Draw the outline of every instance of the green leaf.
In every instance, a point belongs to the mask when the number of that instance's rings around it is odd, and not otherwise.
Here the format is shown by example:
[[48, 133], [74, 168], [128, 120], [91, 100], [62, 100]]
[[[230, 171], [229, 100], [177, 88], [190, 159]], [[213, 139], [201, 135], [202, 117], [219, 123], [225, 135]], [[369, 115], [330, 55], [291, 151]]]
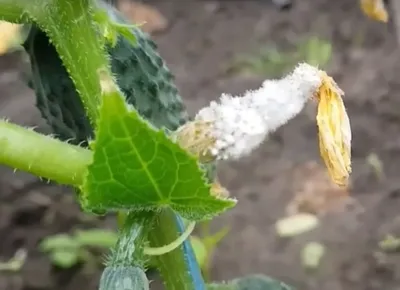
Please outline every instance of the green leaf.
[[331, 43], [328, 42], [320, 39], [316, 37], [312, 37], [307, 41], [301, 49], [303, 51], [304, 57], [307, 63], [308, 63], [315, 66], [324, 66], [329, 63], [330, 60], [332, 55], [332, 47]]
[[47, 252], [59, 249], [72, 249], [72, 251], [79, 248], [79, 245], [76, 240], [75, 240], [70, 236], [66, 234], [59, 234], [57, 235], [49, 236], [44, 239], [40, 244], [39, 247], [42, 251]]
[[213, 234], [208, 233], [202, 237], [202, 240], [205, 245], [207, 252], [213, 252], [218, 245], [228, 233], [229, 233], [230, 229], [229, 227], [225, 227]]
[[0, 261], [0, 272], [6, 271], [11, 272], [19, 272], [24, 265], [27, 257], [27, 251], [24, 249], [20, 249], [18, 250], [17, 250], [13, 257], [7, 261], [3, 262]]
[[210, 194], [210, 185], [206, 184], [205, 173], [199, 166], [198, 161], [178, 145], [171, 141], [162, 130], [157, 131], [147, 122], [143, 120], [133, 108], [128, 106], [118, 92], [113, 92], [104, 96], [100, 111], [100, 117], [97, 123], [96, 141], [91, 144], [94, 151], [93, 163], [88, 167], [88, 175], [82, 189], [82, 204], [85, 209], [95, 212], [125, 210], [135, 211], [152, 210], [159, 210], [167, 205], [184, 217], [191, 220], [199, 220], [208, 219], [234, 206], [237, 201], [229, 199], [220, 199]]
[[79, 261], [79, 253], [76, 251], [57, 250], [53, 252], [52, 252], [50, 256], [52, 263], [57, 266], [61, 268], [70, 268], [77, 264]]
[[323, 244], [316, 242], [310, 242], [302, 249], [301, 253], [301, 257], [302, 263], [304, 267], [309, 269], [313, 269], [313, 270], [318, 268], [324, 255], [326, 251], [325, 247]]
[[207, 281], [209, 279], [210, 275], [210, 269], [213, 256], [217, 246], [228, 233], [230, 229], [227, 227], [225, 227], [212, 235], [210, 232], [209, 224], [204, 224], [209, 222], [208, 221], [202, 224], [202, 236], [201, 240], [204, 246], [206, 251], [206, 255], [203, 263], [201, 266], [202, 271], [204, 279]]
[[98, 25], [109, 43], [114, 47], [117, 43], [119, 34], [126, 38], [132, 45], [138, 44], [137, 43], [136, 35], [132, 32], [132, 28], [139, 26], [135, 24], [123, 24], [115, 21], [114, 17], [110, 17], [109, 13], [110, 11], [107, 4], [99, 1], [98, 6], [93, 15], [93, 19]]
[[384, 251], [389, 252], [398, 251], [400, 248], [400, 239], [392, 235], [387, 235], [383, 240], [379, 242], [379, 248]]
[[127, 39], [132, 45], [134, 45], [138, 42], [137, 41], [135, 34], [132, 33], [131, 28], [134, 27], [135, 27], [135, 25], [125, 26], [119, 25], [116, 23], [114, 23], [115, 30], [121, 35]]
[[114, 48], [117, 43], [119, 34], [123, 36], [134, 46], [137, 42], [136, 38], [131, 29], [137, 25], [122, 24], [112, 21], [109, 16], [106, 10], [99, 9], [93, 14], [93, 18], [97, 25], [99, 26], [100, 30], [107, 41]]
[[75, 233], [75, 240], [82, 246], [88, 246], [108, 248], [115, 246], [116, 243], [118, 238], [118, 234], [116, 232], [108, 230], [102, 229], [92, 229], [88, 230], [80, 230]]
[[196, 257], [196, 259], [201, 269], [204, 267], [207, 260], [208, 253], [206, 248], [204, 244], [201, 239], [195, 236], [191, 236], [190, 239], [191, 244]]

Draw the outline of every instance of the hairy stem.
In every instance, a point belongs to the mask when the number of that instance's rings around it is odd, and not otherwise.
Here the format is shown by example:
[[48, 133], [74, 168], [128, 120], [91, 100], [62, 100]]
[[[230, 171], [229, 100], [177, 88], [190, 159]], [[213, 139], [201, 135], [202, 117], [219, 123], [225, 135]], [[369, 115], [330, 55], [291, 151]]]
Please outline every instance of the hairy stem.
[[147, 238], [147, 233], [151, 227], [154, 219], [155, 213], [153, 212], [129, 212], [124, 220], [124, 223], [120, 231], [117, 243], [111, 253], [111, 254], [106, 263], [106, 267], [103, 272], [100, 281], [99, 290], [122, 289], [149, 290], [149, 282], [145, 274], [144, 269], [146, 258], [143, 252], [143, 246], [145, 245]]
[[61, 184], [81, 186], [87, 166], [92, 162], [92, 152], [77, 146], [74, 146], [34, 131], [8, 122], [0, 119], [0, 164], [31, 173], [35, 175], [55, 181]]
[[[190, 242], [187, 239], [181, 246], [172, 251], [160, 256], [153, 256], [155, 262], [163, 278], [167, 290], [205, 290], [205, 285], [198, 265], [193, 252]], [[149, 233], [150, 247], [159, 247], [165, 245], [166, 241], [171, 241], [177, 239], [184, 229], [182, 222], [171, 209], [164, 209], [157, 217], [154, 228]]]
[[145, 261], [144, 246], [146, 242], [147, 233], [152, 226], [155, 214], [154, 212], [131, 212], [126, 215], [124, 223], [121, 228], [117, 243], [107, 264], [107, 266], [135, 266], [144, 267]]
[[105, 52], [105, 39], [99, 33], [97, 25], [93, 19], [93, 15], [95, 7], [95, 0], [81, 0], [77, 1], [63, 0], [59, 0], [50, 2], [44, 15], [42, 10], [38, 10], [33, 7], [30, 12], [39, 25], [48, 35], [54, 44], [56, 49], [72, 79], [85, 107], [86, 112], [94, 128], [98, 115], [98, 109], [101, 99], [101, 91], [99, 79], [97, 72], [109, 68], [109, 63], [108, 58]]

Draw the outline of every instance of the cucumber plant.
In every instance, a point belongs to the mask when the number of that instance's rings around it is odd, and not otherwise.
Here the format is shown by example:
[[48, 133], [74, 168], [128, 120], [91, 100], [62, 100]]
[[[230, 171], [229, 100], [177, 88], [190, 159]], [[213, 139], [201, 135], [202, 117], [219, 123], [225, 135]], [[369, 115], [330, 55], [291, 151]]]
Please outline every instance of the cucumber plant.
[[[150, 258], [159, 271], [167, 290], [242, 289], [288, 289], [286, 285], [266, 278], [252, 277], [221, 284], [206, 285], [203, 278], [188, 238], [196, 222], [209, 220], [233, 207], [236, 201], [213, 191], [213, 164], [204, 164], [173, 140], [171, 133], [189, 119], [177, 90], [173, 82], [174, 78], [157, 52], [157, 48], [153, 41], [137, 27], [127, 24], [114, 8], [99, 0], [0, 0], [0, 20], [22, 24], [29, 32], [23, 46], [29, 56], [32, 72], [29, 84], [36, 94], [38, 108], [53, 130], [53, 136], [46, 136], [4, 120], [0, 120], [0, 163], [72, 187], [76, 190], [79, 203], [84, 211], [99, 215], [117, 212], [120, 227], [117, 240], [106, 260], [105, 267], [99, 283], [99, 290], [134, 290], [149, 289], [149, 282], [145, 274], [146, 266]], [[182, 218], [191, 221], [185, 228]]]

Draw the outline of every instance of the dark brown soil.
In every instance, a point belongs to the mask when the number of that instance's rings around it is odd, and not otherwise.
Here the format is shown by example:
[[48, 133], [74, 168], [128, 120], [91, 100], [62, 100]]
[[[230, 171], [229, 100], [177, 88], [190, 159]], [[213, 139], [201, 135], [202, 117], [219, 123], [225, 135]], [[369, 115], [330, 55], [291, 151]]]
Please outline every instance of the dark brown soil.
[[[316, 35], [332, 41], [334, 51], [333, 60], [327, 69], [346, 93], [345, 101], [353, 128], [353, 169], [351, 194], [362, 206], [365, 211], [351, 210], [341, 211], [324, 219], [321, 226], [312, 232], [289, 240], [279, 239], [274, 230], [274, 222], [284, 215], [285, 207], [294, 194], [295, 180], [291, 170], [308, 161], [319, 161], [313, 106], [271, 137], [268, 143], [249, 158], [224, 166], [220, 174], [221, 180], [239, 200], [238, 207], [214, 221], [216, 226], [231, 225], [232, 231], [220, 246], [214, 261], [212, 275], [214, 279], [228, 279], [251, 273], [264, 273], [293, 285], [300, 289], [337, 290], [400, 289], [400, 262], [398, 254], [381, 252], [377, 244], [386, 234], [400, 234], [400, 112], [400, 57], [391, 23], [387, 26], [367, 20], [361, 13], [357, 1], [339, 0], [298, 0], [290, 11], [280, 12], [268, 1], [228, 1], [148, 1], [168, 17], [171, 23], [169, 30], [155, 37], [161, 52], [176, 76], [176, 80], [190, 112], [193, 113], [223, 92], [239, 93], [259, 85], [263, 77], [252, 78], [226, 75], [223, 69], [236, 54], [256, 51], [263, 45], [275, 45], [282, 47], [294, 44], [311, 35]], [[37, 249], [38, 242], [47, 235], [64, 232], [80, 227], [103, 226], [113, 227], [110, 222], [88, 220], [81, 213], [68, 189], [42, 184], [30, 175], [1, 168], [0, 177], [0, 259], [10, 258], [18, 248], [28, 249], [28, 258], [20, 273], [0, 273], [0, 290], [96, 289], [100, 270], [93, 274], [82, 266], [66, 271], [54, 269], [46, 256]], [[33, 93], [17, 79], [18, 56], [9, 56], [0, 58], [0, 115], [20, 124], [45, 127], [35, 107]], [[309, 241], [319, 241], [325, 243], [327, 251], [318, 270], [314, 274], [304, 270], [300, 258], [301, 249]], [[367, 160], [369, 153], [375, 153], [383, 163], [384, 177], [379, 180]]]

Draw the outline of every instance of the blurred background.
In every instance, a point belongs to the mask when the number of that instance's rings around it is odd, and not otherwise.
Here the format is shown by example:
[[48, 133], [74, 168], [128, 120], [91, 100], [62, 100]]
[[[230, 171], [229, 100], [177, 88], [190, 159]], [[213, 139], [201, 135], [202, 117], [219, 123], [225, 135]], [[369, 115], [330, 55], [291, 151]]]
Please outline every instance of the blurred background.
[[[249, 157], [221, 166], [219, 174], [222, 183], [239, 201], [237, 207], [213, 221], [211, 229], [215, 232], [227, 226], [230, 230], [214, 251], [209, 272], [210, 280], [225, 280], [253, 273], [263, 273], [300, 289], [348, 290], [400, 289], [400, 277], [400, 213], [400, 51], [396, 25], [400, 13], [393, 3], [388, 4], [389, 23], [374, 21], [363, 14], [358, 0], [296, 0], [292, 2], [263, 0], [233, 1], [180, 0], [132, 2], [128, 0], [114, 0], [114, 4], [134, 23], [145, 23], [142, 28], [151, 34], [173, 74], [191, 115], [223, 93], [241, 94], [247, 90], [257, 88], [264, 79], [280, 77], [290, 71], [300, 60], [317, 65], [328, 72], [345, 92], [344, 100], [351, 121], [353, 136], [353, 170], [350, 189], [342, 190], [335, 187], [327, 176], [319, 156], [314, 104], [310, 104], [298, 117], [272, 135], [266, 144]], [[30, 175], [0, 167], [0, 290], [51, 290], [96, 289], [101, 269], [102, 246], [113, 241], [114, 220], [110, 218], [97, 219], [82, 213], [70, 189], [42, 182]], [[19, 51], [0, 56], [0, 116], [22, 125], [35, 126], [42, 132], [49, 132], [36, 107], [34, 94], [21, 79], [21, 73], [30, 68]], [[285, 226], [285, 233], [277, 230], [276, 224], [286, 216], [309, 212], [319, 218], [311, 228], [298, 219]], [[70, 243], [73, 253], [51, 251], [51, 243]], [[95, 250], [85, 248], [91, 239], [99, 243]], [[85, 229], [100, 229], [84, 237]], [[70, 239], [80, 235], [80, 247]], [[299, 234], [299, 226], [308, 229]]]

